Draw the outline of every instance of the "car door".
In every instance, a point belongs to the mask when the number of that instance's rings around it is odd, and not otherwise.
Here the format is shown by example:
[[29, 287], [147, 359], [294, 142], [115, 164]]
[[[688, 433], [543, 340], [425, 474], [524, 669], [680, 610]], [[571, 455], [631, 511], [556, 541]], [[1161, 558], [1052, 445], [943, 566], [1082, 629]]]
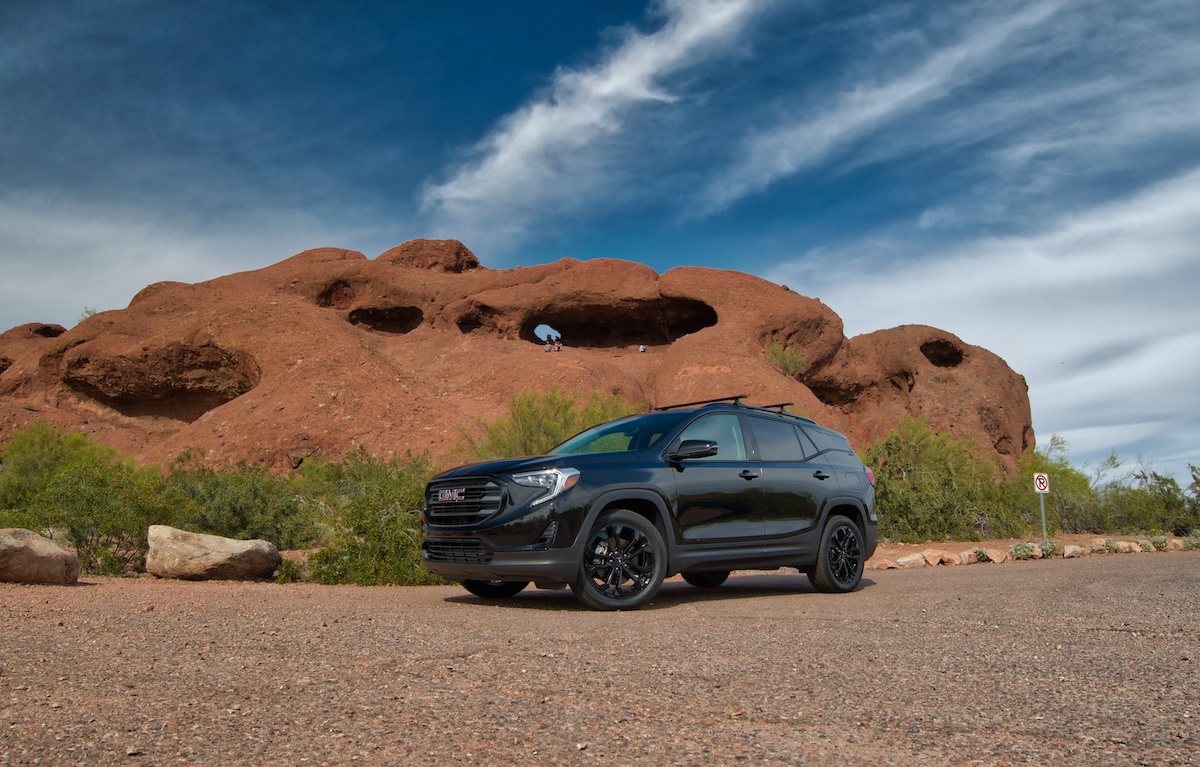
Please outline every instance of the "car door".
[[768, 538], [785, 537], [812, 529], [819, 521], [823, 499], [836, 490], [837, 481], [828, 462], [818, 454], [811, 441], [804, 437], [795, 425], [779, 419], [748, 416], [746, 420], [754, 439], [761, 476], [759, 482], [764, 495], [763, 510], [764, 535]]
[[735, 413], [706, 414], [689, 424], [673, 442], [672, 449], [685, 440], [706, 440], [718, 443], [717, 455], [680, 461], [679, 470], [675, 472], [677, 521], [682, 542], [706, 542], [726, 539], [757, 538], [763, 535], [762, 498], [758, 483], [761, 472], [755, 464], [749, 460], [739, 415]]

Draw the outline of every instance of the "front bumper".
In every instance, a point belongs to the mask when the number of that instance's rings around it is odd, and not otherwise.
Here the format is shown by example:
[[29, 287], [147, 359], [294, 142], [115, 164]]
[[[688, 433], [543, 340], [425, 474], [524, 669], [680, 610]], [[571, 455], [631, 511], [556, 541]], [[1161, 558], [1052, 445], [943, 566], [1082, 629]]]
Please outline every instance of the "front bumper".
[[424, 567], [446, 579], [460, 581], [469, 579], [480, 580], [533, 581], [569, 583], [577, 579], [582, 553], [577, 547], [539, 549], [535, 550], [496, 550], [479, 540], [427, 536], [422, 546], [421, 561]]

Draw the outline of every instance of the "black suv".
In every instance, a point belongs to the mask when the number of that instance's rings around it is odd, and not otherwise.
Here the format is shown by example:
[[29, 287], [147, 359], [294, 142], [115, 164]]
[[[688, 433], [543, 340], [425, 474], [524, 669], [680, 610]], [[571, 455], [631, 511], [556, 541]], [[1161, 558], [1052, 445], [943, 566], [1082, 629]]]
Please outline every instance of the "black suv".
[[500, 460], [460, 467], [433, 477], [425, 490], [422, 563], [433, 572], [462, 583], [468, 591], [486, 598], [511, 597], [533, 582], [540, 588], [570, 588], [586, 605], [603, 610], [640, 608], [656, 595], [665, 578], [679, 572], [690, 585], [712, 588], [721, 585], [732, 570], [799, 567], [820, 592], [853, 591], [877, 542], [873, 473], [859, 461], [844, 435], [784, 411], [785, 404], [758, 407], [742, 404], [743, 395], [663, 408], [596, 426], [564, 442], [545, 456]]

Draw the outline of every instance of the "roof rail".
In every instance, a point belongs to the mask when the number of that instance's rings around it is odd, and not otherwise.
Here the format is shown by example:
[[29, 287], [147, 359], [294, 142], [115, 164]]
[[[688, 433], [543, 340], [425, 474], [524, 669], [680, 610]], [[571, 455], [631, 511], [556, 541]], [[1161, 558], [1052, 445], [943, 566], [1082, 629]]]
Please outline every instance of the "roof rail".
[[691, 402], [674, 404], [666, 406], [656, 407], [653, 411], [663, 411], [672, 409], [725, 402], [731, 402], [735, 405], [740, 405], [742, 400], [748, 396], [744, 394]]
[[809, 423], [815, 423], [812, 418], [788, 412], [784, 409], [794, 402], [785, 402], [760, 406], [745, 404], [741, 400], [748, 396], [743, 394], [720, 398], [664, 406], [653, 408], [655, 412], [687, 407], [709, 405], [721, 403], [731, 403], [733, 406], [755, 411], [777, 414]]

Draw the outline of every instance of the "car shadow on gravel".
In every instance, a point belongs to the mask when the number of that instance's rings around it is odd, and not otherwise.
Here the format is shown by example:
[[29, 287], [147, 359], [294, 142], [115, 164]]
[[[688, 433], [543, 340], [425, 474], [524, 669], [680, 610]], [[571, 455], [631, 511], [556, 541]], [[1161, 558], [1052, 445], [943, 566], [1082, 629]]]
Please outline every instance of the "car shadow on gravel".
[[[815, 590], [804, 575], [753, 574], [733, 576], [719, 587], [708, 589], [694, 587], [676, 578], [667, 581], [654, 599], [639, 610], [670, 609], [681, 605], [751, 598], [786, 597], [804, 597], [819, 598], [825, 596]], [[569, 589], [549, 590], [536, 589], [531, 587], [513, 597], [501, 599], [486, 599], [465, 593], [444, 598], [445, 602], [470, 606], [504, 607], [514, 609], [591, 612], [592, 610], [575, 598]], [[873, 587], [876, 582], [864, 577], [857, 590]]]

